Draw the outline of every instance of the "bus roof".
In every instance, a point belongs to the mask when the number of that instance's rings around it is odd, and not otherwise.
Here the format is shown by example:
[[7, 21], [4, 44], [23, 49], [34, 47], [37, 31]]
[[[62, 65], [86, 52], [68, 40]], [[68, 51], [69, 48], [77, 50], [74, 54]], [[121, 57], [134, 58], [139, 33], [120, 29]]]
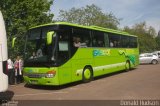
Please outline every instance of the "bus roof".
[[97, 26], [87, 26], [76, 24], [65, 22], [54, 22], [56, 23], [52, 23], [40, 25], [34, 27], [28, 28], [31, 29], [37, 28], [45, 26], [58, 25], [64, 25], [78, 27], [82, 28], [95, 30], [100, 31], [113, 33], [126, 35], [130, 36], [134, 36], [137, 37], [137, 36], [129, 34], [128, 32], [120, 31], [121, 30], [116, 30], [108, 28], [101, 27]]

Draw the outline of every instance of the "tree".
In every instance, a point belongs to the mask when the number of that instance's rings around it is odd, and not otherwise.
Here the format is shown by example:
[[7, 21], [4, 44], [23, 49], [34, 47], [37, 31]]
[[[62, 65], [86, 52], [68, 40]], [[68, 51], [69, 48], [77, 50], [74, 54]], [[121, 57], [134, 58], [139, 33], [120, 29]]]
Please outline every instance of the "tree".
[[140, 52], [150, 52], [156, 50], [158, 45], [157, 46], [156, 38], [155, 40], [156, 33], [155, 29], [151, 26], [147, 27], [146, 22], [142, 22], [142, 23], [135, 24], [132, 28], [126, 27], [128, 26], [124, 27], [124, 31], [128, 32], [134, 35], [137, 35], [139, 39], [138, 38], [139, 42]]
[[118, 29], [118, 27], [120, 19], [118, 19], [111, 13], [103, 13], [101, 9], [95, 5], [93, 3], [91, 6], [87, 5], [86, 7], [78, 8], [72, 7], [74, 8], [72, 8], [68, 11], [64, 10], [60, 10], [59, 15], [59, 19], [58, 17], [57, 21], [64, 21], [68, 22], [75, 23], [83, 25], [88, 25], [86, 26], [94, 25], [98, 26], [111, 28], [116, 29]]
[[157, 36], [156, 38], [157, 46], [158, 44], [157, 50], [160, 50], [160, 31], [159, 31]]
[[25, 34], [29, 28], [33, 26], [50, 22], [52, 22], [53, 14], [50, 13], [50, 6], [52, 5], [53, 1], [53, 0], [16, 0], [1, 0], [0, 3], [0, 9], [2, 12], [3, 13], [6, 26], [7, 34], [8, 38], [9, 54], [13, 56], [13, 49], [11, 49], [11, 39], [14, 37], [18, 37], [17, 43], [16, 46], [17, 46], [14, 50], [15, 55], [21, 55], [23, 52], [23, 46], [25, 38]]
[[160, 36], [160, 31], [159, 29], [158, 36], [159, 38]]

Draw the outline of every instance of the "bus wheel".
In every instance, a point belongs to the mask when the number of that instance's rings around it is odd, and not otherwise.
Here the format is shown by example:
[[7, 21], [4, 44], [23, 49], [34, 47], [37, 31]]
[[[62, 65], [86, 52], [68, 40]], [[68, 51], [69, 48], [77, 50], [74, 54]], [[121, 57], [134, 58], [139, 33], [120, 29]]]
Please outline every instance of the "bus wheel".
[[91, 67], [85, 67], [83, 71], [82, 78], [83, 82], [90, 82], [93, 78], [93, 73]]
[[130, 62], [128, 60], [125, 65], [125, 70], [126, 72], [130, 70]]

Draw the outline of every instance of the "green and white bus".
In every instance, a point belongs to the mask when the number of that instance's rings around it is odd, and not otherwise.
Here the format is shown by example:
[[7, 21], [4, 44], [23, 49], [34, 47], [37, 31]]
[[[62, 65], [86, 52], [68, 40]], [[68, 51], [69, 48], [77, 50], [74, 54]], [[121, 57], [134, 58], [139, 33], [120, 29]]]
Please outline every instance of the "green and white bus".
[[94, 77], [123, 70], [128, 70], [136, 67], [139, 63], [139, 50], [138, 45], [137, 36], [131, 35], [129, 33], [116, 30], [109, 29], [96, 26], [85, 26], [74, 24], [63, 22], [57, 22], [55, 23], [47, 24], [34, 27], [30, 28], [27, 34], [26, 39], [24, 50], [24, 68], [23, 72], [24, 76], [24, 79], [27, 84], [44, 85], [61, 85], [73, 82], [82, 80], [85, 82], [91, 81]]

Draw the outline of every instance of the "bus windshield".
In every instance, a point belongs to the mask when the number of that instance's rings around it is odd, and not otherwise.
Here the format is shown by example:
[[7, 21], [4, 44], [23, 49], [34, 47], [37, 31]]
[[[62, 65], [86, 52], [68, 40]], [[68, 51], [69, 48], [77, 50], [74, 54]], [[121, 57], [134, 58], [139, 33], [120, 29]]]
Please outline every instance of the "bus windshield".
[[25, 64], [23, 65], [28, 66], [43, 66], [42, 64], [46, 65], [45, 64], [45, 63], [49, 65], [48, 63], [54, 63], [55, 59], [54, 57], [55, 51], [56, 46], [55, 48], [56, 38], [57, 38], [56, 36], [56, 32], [53, 38], [52, 42], [53, 41], [51, 45], [47, 45], [46, 42], [46, 38], [47, 32], [52, 31], [53, 31], [53, 28], [51, 27], [40, 27], [42, 28], [37, 28], [29, 30], [28, 34], [26, 38], [25, 50], [24, 51], [25, 57], [24, 55], [25, 59]]

